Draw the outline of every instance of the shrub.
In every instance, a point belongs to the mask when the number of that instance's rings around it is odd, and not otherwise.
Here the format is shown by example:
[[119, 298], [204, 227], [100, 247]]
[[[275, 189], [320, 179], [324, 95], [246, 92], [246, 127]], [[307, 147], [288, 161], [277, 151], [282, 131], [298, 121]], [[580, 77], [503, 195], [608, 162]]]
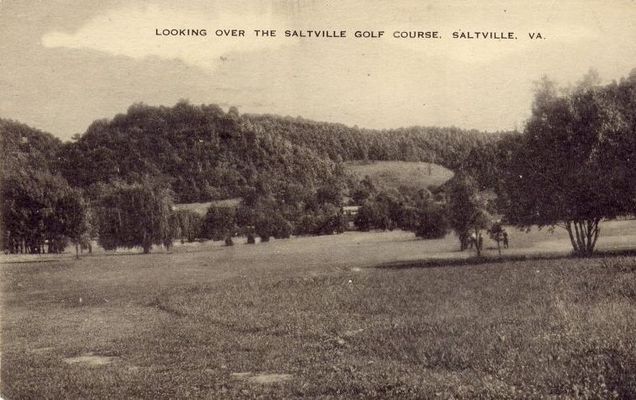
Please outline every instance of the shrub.
[[260, 236], [262, 242], [267, 242], [271, 236], [277, 239], [289, 238], [292, 232], [292, 225], [281, 215], [277, 212], [272, 210], [270, 213], [262, 213], [257, 216], [255, 224], [255, 233]]
[[219, 207], [212, 205], [208, 210], [205, 219], [203, 223], [202, 236], [209, 239], [216, 240], [223, 240], [226, 238], [230, 237], [234, 234], [236, 229], [235, 218], [235, 209], [228, 207]]

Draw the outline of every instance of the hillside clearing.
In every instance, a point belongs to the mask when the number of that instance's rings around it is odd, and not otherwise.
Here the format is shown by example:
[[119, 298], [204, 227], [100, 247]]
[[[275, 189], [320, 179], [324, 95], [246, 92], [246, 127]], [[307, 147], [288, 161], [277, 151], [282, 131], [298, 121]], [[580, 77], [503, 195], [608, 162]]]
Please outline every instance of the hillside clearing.
[[372, 161], [368, 162], [351, 162], [345, 163], [345, 169], [349, 172], [356, 174], [361, 179], [368, 175], [380, 188], [398, 188], [402, 186], [411, 188], [420, 189], [439, 186], [452, 178], [453, 172], [446, 168], [436, 164], [421, 162], [391, 161]]

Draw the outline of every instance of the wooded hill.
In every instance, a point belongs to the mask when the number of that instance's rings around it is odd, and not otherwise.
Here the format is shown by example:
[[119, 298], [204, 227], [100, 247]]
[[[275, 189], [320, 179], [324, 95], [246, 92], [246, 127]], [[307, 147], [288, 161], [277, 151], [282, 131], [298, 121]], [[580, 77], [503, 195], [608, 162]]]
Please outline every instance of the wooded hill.
[[343, 178], [343, 170], [338, 166], [341, 161], [374, 160], [424, 161], [440, 164], [450, 169], [481, 168], [481, 154], [491, 147], [500, 135], [449, 128], [413, 128], [377, 131], [331, 123], [316, 122], [303, 119], [268, 115], [241, 115], [233, 108], [226, 112], [216, 105], [195, 106], [183, 101], [172, 107], [153, 107], [141, 104], [132, 105], [125, 114], [119, 114], [111, 120], [97, 120], [73, 142], [64, 144], [56, 156], [56, 166], [71, 185], [86, 188], [96, 183], [116, 180], [135, 181], [144, 175], [160, 176], [170, 184], [179, 203], [197, 202], [243, 196], [251, 190], [264, 186], [273, 191], [282, 183], [291, 182], [313, 189]]

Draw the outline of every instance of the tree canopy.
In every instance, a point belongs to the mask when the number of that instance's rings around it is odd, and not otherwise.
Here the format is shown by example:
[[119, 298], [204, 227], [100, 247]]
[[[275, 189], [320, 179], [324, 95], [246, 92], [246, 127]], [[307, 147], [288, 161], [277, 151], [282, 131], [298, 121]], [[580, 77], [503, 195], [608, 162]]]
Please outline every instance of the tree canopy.
[[[489, 212], [489, 206], [486, 196], [480, 191], [476, 182], [472, 177], [462, 174], [458, 174], [447, 183], [447, 192], [448, 200], [447, 205], [448, 221], [450, 226], [455, 232], [460, 242], [460, 249], [465, 250], [470, 243], [472, 235], [473, 243], [477, 251], [477, 255], [481, 255], [481, 244], [479, 239], [482, 229], [487, 229], [492, 221], [492, 217]], [[475, 244], [474, 240], [479, 240]]]
[[149, 253], [153, 244], [160, 245], [165, 243], [174, 236], [173, 226], [171, 225], [170, 216], [172, 212], [172, 200], [169, 190], [161, 185], [146, 178], [142, 182], [133, 184], [115, 183], [104, 187], [97, 206], [97, 211], [99, 231], [99, 243], [106, 251], [121, 247], [130, 248], [142, 246], [144, 253]]
[[592, 85], [587, 81], [573, 89], [559, 92], [555, 84], [544, 78], [537, 89], [531, 115], [523, 135], [513, 150], [504, 174], [508, 202], [506, 213], [509, 221], [521, 227], [538, 226], [561, 226], [567, 230], [575, 253], [583, 255], [592, 253], [600, 232], [599, 222], [604, 219], [609, 219], [634, 210], [634, 184], [633, 175], [626, 166], [630, 156], [634, 155], [634, 147], [626, 143], [633, 137], [625, 114], [616, 100], [613, 88]]

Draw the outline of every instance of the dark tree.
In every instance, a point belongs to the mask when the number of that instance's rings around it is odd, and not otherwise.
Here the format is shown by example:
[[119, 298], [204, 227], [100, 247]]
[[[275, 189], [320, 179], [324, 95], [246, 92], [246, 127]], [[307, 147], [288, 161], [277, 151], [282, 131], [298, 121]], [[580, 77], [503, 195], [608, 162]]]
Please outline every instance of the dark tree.
[[431, 202], [422, 202], [416, 206], [407, 206], [403, 207], [399, 226], [402, 230], [414, 232], [416, 236], [425, 239], [437, 239], [442, 238], [448, 233], [448, 222], [445, 210], [443, 206], [430, 201]]
[[559, 93], [553, 83], [544, 78], [537, 90], [530, 119], [507, 168], [505, 183], [508, 199], [507, 217], [514, 224], [527, 228], [533, 225], [554, 227], [559, 226], [567, 230], [574, 253], [578, 255], [588, 255], [593, 252], [600, 233], [600, 222], [626, 212], [633, 204], [634, 184], [625, 168], [621, 168], [624, 158], [620, 158], [618, 153], [630, 149], [617, 145], [626, 138], [628, 128], [624, 116], [604, 87], [590, 86], [589, 82], [566, 93]]
[[201, 233], [203, 222], [203, 218], [197, 213], [191, 210], [184, 209], [186, 210], [178, 210], [172, 213], [171, 218], [171, 222], [176, 237], [181, 239], [181, 241], [193, 242]]
[[279, 239], [290, 238], [292, 231], [292, 225], [279, 213], [273, 210], [266, 213], [262, 212], [257, 215], [255, 222], [255, 233], [261, 238], [261, 242], [267, 242], [272, 237]]
[[87, 206], [79, 190], [70, 189], [57, 201], [54, 213], [59, 224], [60, 234], [68, 237], [75, 247], [76, 253], [76, 258], [79, 258], [80, 247], [90, 229]]
[[173, 233], [170, 224], [170, 216], [172, 212], [172, 199], [168, 189], [154, 182], [150, 179], [145, 179], [142, 183], [130, 184], [114, 184], [107, 187], [101, 197], [97, 209], [99, 232], [99, 244], [107, 250], [111, 250], [120, 247], [130, 248], [139, 246], [143, 248], [144, 253], [149, 253], [153, 244], [163, 245], [167, 238], [171, 238]]
[[[476, 181], [468, 176], [461, 174], [457, 174], [448, 183], [448, 201], [447, 208], [448, 220], [450, 227], [454, 230], [460, 241], [460, 250], [465, 250], [468, 246], [472, 234], [474, 234], [474, 238], [480, 238], [481, 230], [488, 227], [491, 218], [487, 208], [487, 202], [485, 197], [479, 190]], [[475, 248], [479, 257], [481, 254], [481, 245], [477, 242]]]
[[203, 222], [202, 235], [205, 237], [216, 241], [221, 240], [225, 240], [232, 237], [237, 232], [236, 219], [236, 212], [234, 208], [230, 207], [219, 207], [212, 205], [208, 210]]

